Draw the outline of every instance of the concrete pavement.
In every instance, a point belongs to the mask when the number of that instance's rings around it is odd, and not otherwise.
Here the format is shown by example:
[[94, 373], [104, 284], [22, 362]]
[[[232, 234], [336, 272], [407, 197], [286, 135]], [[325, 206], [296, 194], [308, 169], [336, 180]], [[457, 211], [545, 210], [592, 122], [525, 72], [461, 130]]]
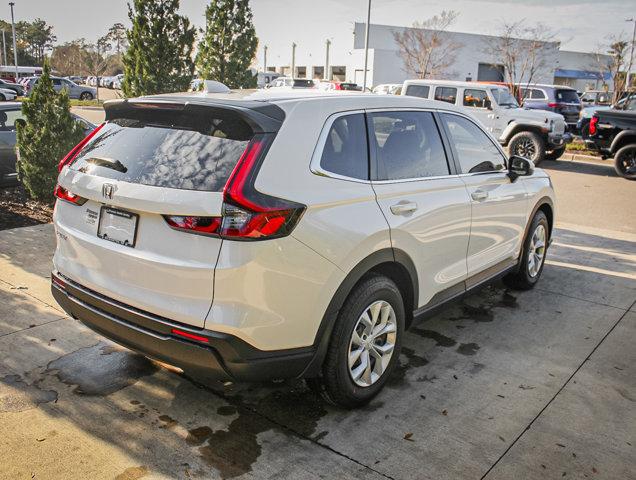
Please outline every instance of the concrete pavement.
[[[636, 241], [634, 216], [624, 215], [621, 223], [609, 215], [577, 222], [578, 202], [619, 204], [624, 180], [610, 176], [608, 188], [596, 187], [602, 176], [560, 170], [558, 161], [552, 172], [560, 202], [560, 222], [540, 284], [531, 292], [508, 291], [496, 283], [413, 328], [406, 335], [399, 369], [386, 390], [364, 410], [344, 411], [323, 404], [299, 380], [274, 384], [220, 385], [204, 387], [105, 340], [66, 316], [50, 297], [48, 273], [54, 240], [50, 224], [0, 232], [0, 451], [6, 452], [0, 465], [0, 478], [299, 478], [444, 479], [575, 478], [636, 479]], [[591, 182], [588, 199], [568, 195], [571, 182]]]

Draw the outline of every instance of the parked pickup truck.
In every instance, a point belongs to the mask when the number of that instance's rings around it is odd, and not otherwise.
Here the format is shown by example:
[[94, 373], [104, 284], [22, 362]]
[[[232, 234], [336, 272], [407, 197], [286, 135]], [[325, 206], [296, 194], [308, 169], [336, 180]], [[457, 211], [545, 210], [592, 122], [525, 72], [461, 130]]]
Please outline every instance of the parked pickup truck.
[[614, 157], [616, 173], [627, 179], [636, 180], [636, 112], [629, 111], [605, 110], [596, 112], [589, 123], [589, 137], [586, 141], [588, 147], [599, 151], [604, 159]]

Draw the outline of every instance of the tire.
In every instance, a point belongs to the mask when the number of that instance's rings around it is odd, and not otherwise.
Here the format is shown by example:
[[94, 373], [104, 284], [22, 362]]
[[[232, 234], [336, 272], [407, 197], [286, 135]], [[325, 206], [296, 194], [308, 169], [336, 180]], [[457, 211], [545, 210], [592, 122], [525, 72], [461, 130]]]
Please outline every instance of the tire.
[[[512, 288], [522, 290], [528, 290], [533, 288], [539, 280], [544, 266], [548, 248], [549, 238], [549, 225], [545, 214], [541, 211], [537, 211], [531, 222], [526, 238], [524, 240], [523, 249], [518, 266], [517, 270], [505, 276], [503, 280], [506, 285]], [[543, 230], [543, 249], [540, 255], [540, 259], [538, 267], [531, 267], [531, 256], [533, 253], [537, 254], [537, 250], [538, 238], [534, 235], [542, 228]], [[535, 255], [533, 258], [536, 266], [537, 258]]]
[[545, 152], [546, 148], [544, 138], [535, 132], [523, 131], [513, 136], [508, 145], [509, 151], [511, 155], [516, 155], [527, 158], [533, 161], [536, 166], [545, 158]]
[[[322, 369], [322, 377], [308, 380], [309, 386], [331, 404], [347, 408], [359, 407], [367, 403], [379, 393], [389, 378], [399, 360], [405, 320], [403, 299], [395, 283], [388, 278], [380, 275], [373, 274], [366, 277], [353, 289], [339, 312], [331, 337]], [[381, 322], [382, 314], [388, 314], [384, 329], [394, 328], [393, 332], [378, 336], [375, 341], [366, 336], [372, 329], [361, 320], [371, 307], [380, 311], [376, 319]], [[384, 359], [386, 366], [378, 375], [377, 370], [382, 370], [382, 363], [378, 364], [380, 352], [372, 346], [387, 347], [392, 343], [393, 347], [390, 354], [386, 353]], [[361, 352], [350, 368], [349, 361], [351, 349]], [[361, 343], [357, 350], [354, 339], [354, 328]], [[364, 358], [372, 367], [364, 369]], [[365, 372], [354, 381], [354, 373]], [[386, 342], [379, 346], [378, 342]]]
[[6, 96], [5, 98], [4, 94], [0, 94], [0, 101], [4, 102], [5, 100], [6, 102]]
[[550, 160], [556, 160], [560, 158], [565, 152], [566, 148], [564, 145], [563, 147], [553, 150], [549, 152], [545, 155], [545, 159]]
[[614, 165], [615, 170], [619, 176], [629, 180], [636, 180], [636, 144], [632, 144], [621, 147], [616, 153], [614, 159], [615, 160]]
[[82, 92], [80, 95], [79, 99], [82, 100], [92, 100], [93, 98], [93, 97], [92, 93], [88, 92]]

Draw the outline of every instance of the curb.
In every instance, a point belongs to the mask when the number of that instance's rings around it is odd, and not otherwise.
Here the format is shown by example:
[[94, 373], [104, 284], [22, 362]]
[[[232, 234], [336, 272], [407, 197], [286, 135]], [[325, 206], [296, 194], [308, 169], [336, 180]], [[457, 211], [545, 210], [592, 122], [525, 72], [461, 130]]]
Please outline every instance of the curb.
[[579, 161], [602, 161], [602, 158], [599, 156], [588, 155], [582, 154], [568, 153], [564, 153], [562, 157], [558, 160]]

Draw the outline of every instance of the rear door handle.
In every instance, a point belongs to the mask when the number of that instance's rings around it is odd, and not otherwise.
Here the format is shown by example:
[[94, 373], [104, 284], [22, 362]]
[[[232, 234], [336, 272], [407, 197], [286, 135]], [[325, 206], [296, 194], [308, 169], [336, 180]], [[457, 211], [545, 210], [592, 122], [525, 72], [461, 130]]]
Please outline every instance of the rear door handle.
[[482, 201], [487, 199], [488, 197], [488, 192], [482, 190], [478, 190], [471, 193], [471, 195], [472, 199], [476, 201]]
[[404, 215], [410, 213], [418, 209], [417, 203], [413, 202], [401, 202], [390, 207], [391, 212], [395, 215]]

